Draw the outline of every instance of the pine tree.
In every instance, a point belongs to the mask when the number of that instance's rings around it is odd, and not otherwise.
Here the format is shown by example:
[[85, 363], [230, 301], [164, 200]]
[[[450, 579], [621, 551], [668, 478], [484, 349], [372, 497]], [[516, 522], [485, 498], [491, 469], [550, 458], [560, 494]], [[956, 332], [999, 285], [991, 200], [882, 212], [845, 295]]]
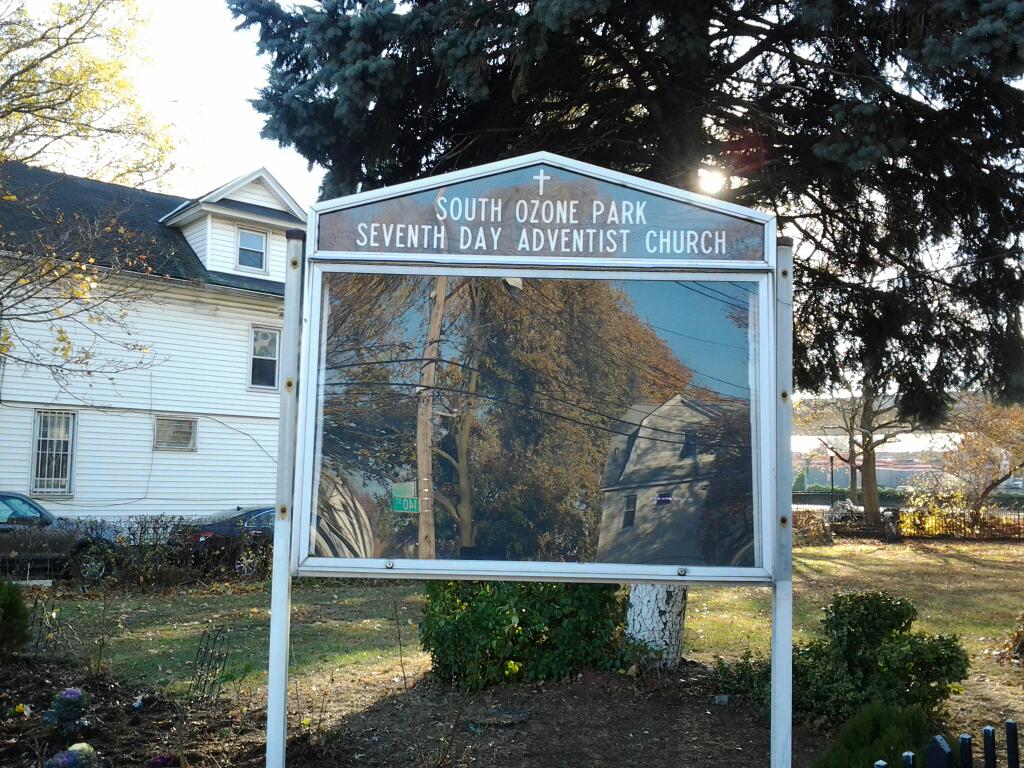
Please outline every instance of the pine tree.
[[543, 149], [686, 188], [695, 188], [699, 170], [719, 170], [732, 180], [723, 195], [738, 203], [775, 211], [804, 243], [797, 255], [795, 367], [798, 387], [817, 391], [853, 376], [880, 391], [896, 392], [903, 416], [933, 422], [944, 414], [950, 391], [980, 384], [1002, 399], [1024, 400], [1024, 354], [1020, 310], [1024, 294], [1021, 253], [1024, 102], [1017, 80], [1024, 71], [1024, 16], [1015, 2], [822, 0], [678, 2], [674, 0], [421, 0], [404, 4], [331, 0], [295, 7], [268, 0], [227, 0], [242, 26], [258, 26], [260, 50], [272, 57], [269, 82], [255, 105], [268, 118], [263, 132], [328, 169], [323, 195], [333, 196]]

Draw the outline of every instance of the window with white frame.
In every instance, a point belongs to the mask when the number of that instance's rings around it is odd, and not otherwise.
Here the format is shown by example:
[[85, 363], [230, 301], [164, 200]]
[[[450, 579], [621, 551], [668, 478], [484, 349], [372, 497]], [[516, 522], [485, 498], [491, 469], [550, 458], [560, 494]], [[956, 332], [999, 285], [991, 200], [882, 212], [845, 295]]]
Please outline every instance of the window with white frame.
[[242, 268], [260, 271], [266, 271], [267, 234], [263, 232], [238, 228], [238, 266]]
[[252, 329], [251, 352], [250, 383], [252, 387], [272, 389], [278, 387], [278, 364], [280, 332], [276, 329], [255, 327]]
[[197, 419], [181, 417], [156, 417], [154, 424], [154, 436], [153, 449], [159, 451], [196, 451]]
[[637, 496], [633, 494], [625, 496], [625, 509], [622, 524], [622, 528], [625, 529], [633, 526], [635, 521], [637, 502]]
[[32, 494], [63, 496], [70, 496], [73, 492], [75, 437], [77, 414], [71, 411], [40, 410], [35, 412], [34, 443], [32, 466], [31, 489]]

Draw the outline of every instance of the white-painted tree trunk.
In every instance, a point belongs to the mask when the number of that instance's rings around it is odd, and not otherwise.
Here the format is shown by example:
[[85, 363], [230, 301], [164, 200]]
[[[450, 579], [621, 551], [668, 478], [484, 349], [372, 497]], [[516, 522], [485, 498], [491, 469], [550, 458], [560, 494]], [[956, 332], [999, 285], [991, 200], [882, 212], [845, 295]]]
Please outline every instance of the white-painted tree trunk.
[[627, 613], [627, 634], [630, 639], [660, 654], [661, 667], [671, 669], [677, 666], [682, 654], [687, 598], [687, 587], [647, 584], [631, 584]]

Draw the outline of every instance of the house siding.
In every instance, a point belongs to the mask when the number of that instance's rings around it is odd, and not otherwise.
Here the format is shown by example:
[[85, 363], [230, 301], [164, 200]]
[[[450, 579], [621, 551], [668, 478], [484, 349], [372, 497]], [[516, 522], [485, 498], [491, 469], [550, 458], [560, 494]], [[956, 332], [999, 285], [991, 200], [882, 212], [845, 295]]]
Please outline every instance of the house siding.
[[[625, 413], [619, 423], [623, 429], [611, 439], [603, 477], [601, 516], [597, 547], [597, 562], [750, 567], [761, 562], [753, 521], [756, 504], [753, 496], [754, 476], [749, 439], [742, 426], [750, 422], [750, 406], [742, 402], [704, 402], [677, 395], [660, 405], [636, 404]], [[636, 496], [632, 524], [626, 524], [627, 497]]]
[[[213, 216], [206, 265], [209, 270], [228, 273], [261, 276], [267, 279], [283, 282], [285, 277], [285, 270], [287, 242], [284, 229], [273, 229], [257, 224], [237, 224], [233, 221], [219, 216]], [[239, 226], [246, 228], [269, 233], [267, 261], [269, 270], [265, 273], [260, 273], [249, 270], [240, 270], [237, 266], [237, 231]]]
[[201, 217], [182, 228], [182, 233], [193, 250], [204, 265], [207, 265], [208, 217]]
[[[152, 451], [154, 415], [144, 412], [113, 412], [81, 407], [68, 409], [77, 412], [76, 440], [73, 496], [69, 498], [35, 495], [50, 511], [67, 516], [117, 518], [153, 515], [173, 517], [203, 515], [240, 505], [273, 504], [275, 491], [276, 420], [197, 415], [197, 449], [193, 451]], [[6, 407], [3, 416], [3, 440], [0, 444], [0, 487], [28, 494], [31, 476], [33, 420], [36, 408], [27, 403]]]
[[[248, 383], [251, 326], [280, 327], [280, 299], [236, 296], [192, 289], [166, 288], [155, 296], [128, 307], [131, 340], [145, 343], [148, 351], [132, 353], [139, 367], [117, 373], [112, 381], [101, 376], [71, 378], [63, 391], [46, 372], [6, 365], [0, 389], [0, 488], [28, 493], [30, 487], [34, 412], [39, 409], [74, 410], [78, 415], [73, 499], [44, 498], [44, 504], [60, 514], [112, 517], [155, 514], [174, 515], [203, 514], [241, 504], [260, 504], [273, 502], [279, 396], [276, 390], [253, 390]], [[186, 452], [152, 450], [154, 415], [190, 415], [197, 419], [197, 450]], [[88, 329], [74, 328], [75, 340], [97, 343], [97, 359], [114, 354], [131, 357], [98, 339], [90, 339]], [[23, 331], [50, 333], [45, 327]]]
[[289, 210], [271, 189], [265, 184], [257, 179], [230, 193], [226, 198], [242, 202], [254, 204], [283, 211]]

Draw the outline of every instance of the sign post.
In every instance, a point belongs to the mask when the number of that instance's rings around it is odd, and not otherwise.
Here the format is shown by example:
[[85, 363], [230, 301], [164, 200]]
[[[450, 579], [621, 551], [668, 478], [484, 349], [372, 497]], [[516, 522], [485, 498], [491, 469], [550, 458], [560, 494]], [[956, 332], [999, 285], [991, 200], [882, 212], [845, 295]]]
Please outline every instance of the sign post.
[[277, 488], [274, 533], [269, 651], [266, 765], [283, 768], [285, 761], [287, 722], [287, 687], [290, 638], [291, 580], [290, 557], [294, 516], [292, 506], [296, 440], [298, 367], [300, 351], [302, 276], [304, 257], [305, 233], [300, 230], [288, 230], [287, 235], [286, 272], [284, 310], [284, 329], [281, 342], [282, 389], [279, 420]]
[[267, 766], [284, 767], [290, 588], [292, 576], [499, 580], [684, 585], [697, 582], [772, 587], [772, 768], [789, 768], [791, 757], [792, 566], [791, 529], [792, 243], [777, 239], [771, 215], [546, 153], [538, 153], [317, 204], [311, 211], [306, 248], [290, 236], [282, 358], [283, 381], [271, 618]]
[[790, 768], [792, 761], [792, 650], [793, 628], [792, 537], [792, 472], [791, 449], [792, 414], [792, 267], [792, 239], [779, 238], [776, 268], [776, 319], [775, 330], [777, 357], [777, 382], [775, 394], [776, 424], [775, 444], [777, 473], [776, 522], [774, 535], [775, 553], [772, 605], [771, 650], [771, 768]]

